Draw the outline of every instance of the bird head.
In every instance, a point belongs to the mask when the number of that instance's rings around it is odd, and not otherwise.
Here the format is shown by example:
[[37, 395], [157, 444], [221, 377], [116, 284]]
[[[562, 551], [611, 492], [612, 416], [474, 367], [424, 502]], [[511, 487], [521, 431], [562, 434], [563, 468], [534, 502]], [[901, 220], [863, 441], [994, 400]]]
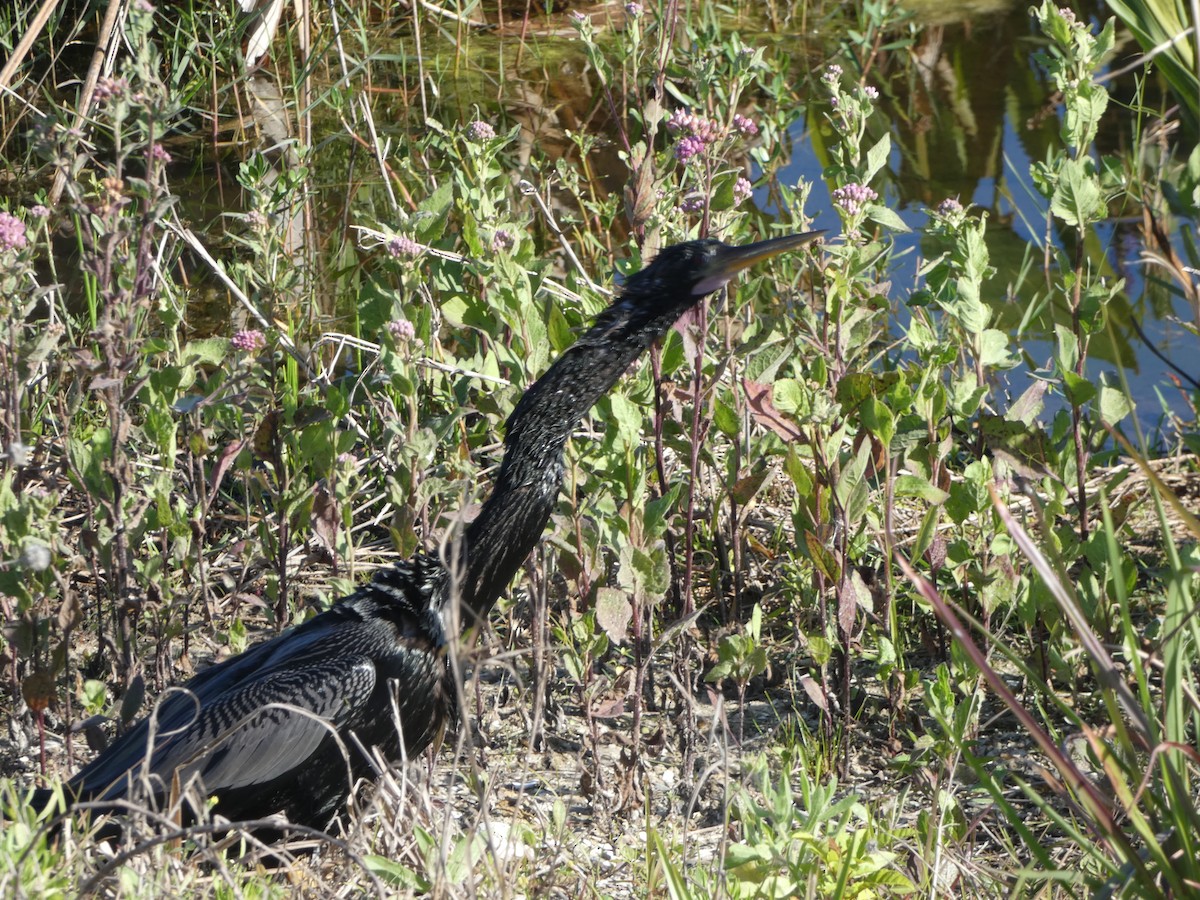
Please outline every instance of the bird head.
[[714, 292], [725, 285], [740, 271], [754, 264], [804, 245], [823, 235], [824, 231], [813, 231], [775, 238], [740, 246], [731, 246], [712, 239], [679, 246], [683, 247], [694, 247], [698, 258], [693, 270], [691, 292], [693, 296], [703, 296]]
[[765, 240], [742, 246], [732, 246], [715, 239], [692, 241], [666, 247], [643, 269], [630, 277], [623, 287], [621, 299], [616, 306], [632, 313], [636, 310], [643, 315], [677, 315], [703, 297], [720, 289], [742, 270], [756, 263], [804, 245], [821, 236], [824, 231], [814, 231]]

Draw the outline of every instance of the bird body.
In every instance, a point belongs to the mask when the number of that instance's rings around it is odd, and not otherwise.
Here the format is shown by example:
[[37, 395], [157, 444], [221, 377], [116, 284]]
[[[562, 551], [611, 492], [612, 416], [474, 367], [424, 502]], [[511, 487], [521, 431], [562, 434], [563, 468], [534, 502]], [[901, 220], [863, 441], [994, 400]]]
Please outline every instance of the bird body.
[[341, 810], [354, 781], [373, 774], [361, 748], [378, 747], [388, 760], [425, 749], [442, 732], [454, 709], [439, 598], [446, 595], [447, 570], [431, 556], [421, 555], [386, 570], [326, 611], [277, 637], [202, 671], [181, 688], [170, 689], [153, 712], [69, 780], [66, 791], [71, 797], [104, 800], [148, 795], [162, 801], [176, 772], [182, 786], [198, 775], [205, 791], [217, 798], [220, 814], [234, 821], [281, 811], [294, 823], [324, 828]]
[[752, 262], [809, 242], [820, 233], [807, 233], [737, 248], [711, 240], [671, 246], [628, 281], [620, 296], [520, 399], [506, 426], [505, 453], [492, 493], [458, 543], [451, 542], [443, 557], [423, 553], [375, 575], [374, 579], [314, 618], [196, 675], [181, 688], [171, 688], [149, 714], [67, 782], [65, 794], [73, 801], [148, 797], [160, 803], [171, 794], [176, 776], [183, 787], [196, 776], [222, 815], [231, 820], [258, 819], [282, 811], [291, 822], [324, 829], [342, 813], [354, 782], [375, 772], [364, 751], [376, 746], [388, 761], [412, 757], [434, 743], [457, 712], [447, 653], [447, 616], [456, 600], [466, 615], [483, 619], [541, 537], [562, 486], [564, 444], [589, 409], [682, 313]]

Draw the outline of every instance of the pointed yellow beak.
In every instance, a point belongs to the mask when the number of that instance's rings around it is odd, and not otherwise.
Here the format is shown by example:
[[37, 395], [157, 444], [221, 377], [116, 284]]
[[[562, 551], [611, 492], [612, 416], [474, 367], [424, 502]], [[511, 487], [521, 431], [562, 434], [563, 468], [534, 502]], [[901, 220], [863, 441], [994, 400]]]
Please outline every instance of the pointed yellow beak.
[[702, 278], [693, 288], [693, 295], [712, 293], [727, 283], [740, 271], [764, 260], [805, 245], [825, 234], [823, 230], [784, 236], [740, 246], [723, 246], [706, 265]]

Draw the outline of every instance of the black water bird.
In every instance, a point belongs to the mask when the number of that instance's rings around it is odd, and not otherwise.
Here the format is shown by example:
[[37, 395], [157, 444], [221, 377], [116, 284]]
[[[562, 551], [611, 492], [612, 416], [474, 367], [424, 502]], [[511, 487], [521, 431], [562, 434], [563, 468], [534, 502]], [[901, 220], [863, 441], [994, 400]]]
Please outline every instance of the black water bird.
[[374, 774], [363, 748], [378, 747], [389, 761], [414, 756], [434, 742], [457, 713], [446, 649], [450, 605], [458, 598], [464, 621], [485, 617], [542, 535], [562, 484], [564, 444], [587, 412], [643, 352], [687, 310], [754, 262], [805, 244], [821, 234], [814, 231], [734, 248], [712, 239], [670, 246], [627, 282], [617, 299], [523, 396], [507, 422], [504, 456], [492, 493], [457, 545], [446, 552], [455, 562], [424, 553], [375, 575], [374, 579], [311, 620], [201, 672], [181, 688], [170, 689], [149, 716], [119, 738], [64, 786], [72, 802], [152, 797], [158, 804], [196, 775], [221, 814], [231, 821], [258, 819], [282, 811], [291, 822], [324, 829], [343, 812], [353, 781]]

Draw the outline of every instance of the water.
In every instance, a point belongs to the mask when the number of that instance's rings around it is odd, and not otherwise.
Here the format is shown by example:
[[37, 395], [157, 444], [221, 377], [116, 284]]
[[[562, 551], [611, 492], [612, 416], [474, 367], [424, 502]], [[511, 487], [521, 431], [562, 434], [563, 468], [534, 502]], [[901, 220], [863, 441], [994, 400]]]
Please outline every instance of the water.
[[[899, 301], [910, 291], [922, 254], [919, 231], [927, 221], [927, 210], [949, 197], [988, 213], [988, 245], [992, 265], [997, 269], [986, 297], [994, 308], [994, 325], [1008, 330], [1030, 363], [1002, 375], [1015, 399], [1053, 358], [1053, 324], [1071, 321], [1064, 298], [1047, 296], [1042, 263], [1045, 244], [1062, 248], [1061, 234], [1047, 226], [1049, 202], [1034, 189], [1029, 176], [1031, 163], [1058, 146], [1059, 108], [1045, 104], [1052, 91], [1033, 58], [1041, 42], [1022, 3], [999, 14], [986, 14], [970, 22], [925, 28], [913, 49], [920, 78], [879, 71], [867, 80], [881, 88], [883, 117], [889, 121], [894, 150], [889, 165], [873, 186], [913, 231], [895, 235], [897, 269], [893, 276], [893, 299]], [[1153, 427], [1166, 408], [1190, 421], [1187, 400], [1170, 380], [1170, 368], [1146, 346], [1131, 323], [1138, 320], [1148, 341], [1194, 377], [1200, 378], [1195, 338], [1183, 323], [1193, 322], [1191, 307], [1182, 296], [1148, 280], [1141, 260], [1140, 211], [1131, 209], [1129, 217], [1101, 223], [1085, 242], [1087, 263], [1111, 279], [1125, 277], [1125, 288], [1109, 305], [1110, 328], [1093, 337], [1089, 350], [1088, 378], [1124, 371], [1141, 423]], [[815, 225], [836, 235], [840, 228], [811, 129], [829, 127], [817, 106], [809, 119], [797, 122], [792, 132], [793, 160], [782, 176], [787, 184], [804, 179], [815, 185], [808, 211], [817, 213]], [[1132, 116], [1122, 103], [1133, 99], [1133, 75], [1107, 85], [1114, 96], [1097, 142], [1102, 152], [1127, 152], [1133, 140]], [[1064, 406], [1061, 395], [1047, 397], [1047, 415]], [[1020, 328], [1030, 305], [1042, 309]]]
[[[1028, 363], [1003, 375], [1011, 396], [1018, 397], [1053, 357], [1053, 324], [1071, 321], [1065, 299], [1048, 295], [1041, 262], [1046, 242], [1061, 248], [1063, 239], [1047, 222], [1047, 203], [1029, 183], [1029, 165], [1057, 148], [1060, 108], [1046, 102], [1052, 92], [1033, 57], [1042, 42], [1030, 20], [1025, 3], [930, 4], [912, 48], [879, 56], [867, 80], [882, 90], [878, 136], [889, 122], [893, 146], [890, 163], [872, 185], [913, 231], [895, 236], [897, 268], [892, 275], [893, 299], [901, 309], [923, 254], [919, 236], [930, 207], [951, 196], [988, 212], [988, 249], [996, 271], [988, 296], [994, 311], [994, 326], [1008, 330]], [[554, 157], [572, 152], [565, 130], [593, 129], [605, 134], [611, 144], [588, 157], [604, 188], [620, 192], [626, 174], [605, 109], [594, 104], [596, 85], [570, 28], [527, 33], [511, 22], [492, 34], [471, 33], [468, 53], [447, 32], [440, 42], [426, 37], [422, 52], [441, 73], [439, 110], [459, 109], [461, 119], [492, 118], [497, 103], [508, 120], [520, 120], [536, 138], [526, 141], [519, 152]], [[1193, 320], [1185, 299], [1146, 278], [1141, 260], [1140, 210], [1128, 209], [1126, 216], [1098, 226], [1085, 242], [1087, 264], [1111, 279], [1125, 277], [1125, 290], [1109, 305], [1111, 327], [1091, 339], [1088, 376], [1123, 370], [1143, 424], [1153, 427], [1165, 407], [1189, 420], [1186, 400], [1169, 381], [1169, 368], [1144, 345], [1131, 323], [1139, 320], [1149, 341], [1187, 369], [1195, 355], [1195, 339], [1182, 324]], [[828, 128], [817, 104], [812, 115], [797, 122], [791, 133], [793, 158], [780, 177], [788, 184], [804, 179], [814, 185], [809, 212], [816, 212], [816, 226], [837, 235], [840, 225], [832, 207], [820, 152], [831, 136], [815, 141], [812, 129]], [[1126, 153], [1132, 149], [1132, 117], [1122, 105], [1134, 96], [1133, 74], [1110, 84], [1114, 97], [1097, 143], [1101, 152]], [[754, 23], [738, 22], [745, 43], [789, 40], [798, 60], [831, 58], [834, 51], [777, 34], [754, 34]], [[412, 121], [413, 96], [377, 97], [375, 116], [381, 128]], [[400, 84], [413, 80], [414, 55], [401, 52], [372, 62], [376, 84], [392, 65]], [[1062, 398], [1049, 394], [1048, 415], [1062, 406]], [[1136, 46], [1119, 47], [1121, 63], [1136, 53]]]

